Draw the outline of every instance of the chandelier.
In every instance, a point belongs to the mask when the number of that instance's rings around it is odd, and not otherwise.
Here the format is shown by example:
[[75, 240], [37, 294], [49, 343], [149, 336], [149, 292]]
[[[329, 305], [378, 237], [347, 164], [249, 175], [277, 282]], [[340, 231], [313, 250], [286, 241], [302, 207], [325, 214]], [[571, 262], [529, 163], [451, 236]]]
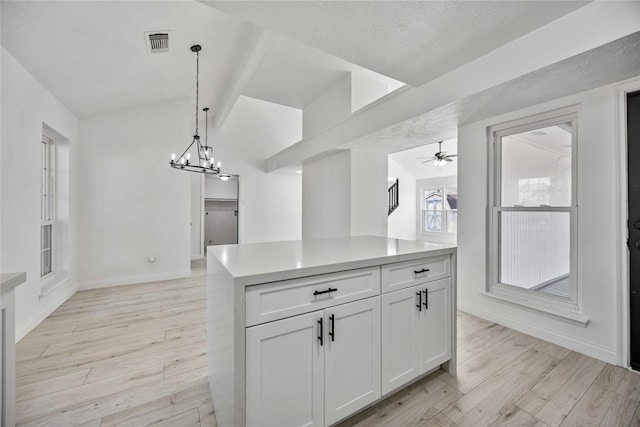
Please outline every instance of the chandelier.
[[[195, 45], [190, 48], [191, 51], [196, 53], [196, 97], [195, 120], [195, 133], [193, 137], [193, 141], [178, 158], [175, 153], [171, 154], [170, 164], [173, 168], [186, 171], [211, 174], [221, 175], [221, 161], [215, 163], [213, 155], [213, 148], [208, 145], [208, 135], [207, 128], [208, 112], [209, 108], [203, 108], [205, 115], [205, 141], [204, 146], [200, 141], [198, 121], [199, 105], [199, 53], [202, 49], [200, 45]], [[196, 153], [193, 159], [191, 151], [194, 144]]]

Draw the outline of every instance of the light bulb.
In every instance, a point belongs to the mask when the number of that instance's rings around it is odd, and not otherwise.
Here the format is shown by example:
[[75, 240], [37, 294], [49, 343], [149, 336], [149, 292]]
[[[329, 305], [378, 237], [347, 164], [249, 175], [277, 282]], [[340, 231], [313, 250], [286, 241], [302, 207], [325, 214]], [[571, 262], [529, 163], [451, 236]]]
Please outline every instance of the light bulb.
[[219, 160], [217, 163], [217, 167], [220, 168], [221, 167], [221, 163]]
[[202, 166], [206, 168], [207, 166], [208, 168], [209, 164], [207, 160], [203, 160], [202, 165]]
[[186, 159], [189, 160], [191, 156], [190, 153], [187, 153], [186, 155]]
[[221, 175], [220, 178], [222, 181], [225, 181], [229, 180], [229, 176], [227, 175]]
[[186, 162], [185, 158], [183, 156], [180, 160], [180, 163], [185, 164]]
[[177, 154], [173, 153], [171, 155], [171, 160], [174, 161], [175, 161], [176, 155]]

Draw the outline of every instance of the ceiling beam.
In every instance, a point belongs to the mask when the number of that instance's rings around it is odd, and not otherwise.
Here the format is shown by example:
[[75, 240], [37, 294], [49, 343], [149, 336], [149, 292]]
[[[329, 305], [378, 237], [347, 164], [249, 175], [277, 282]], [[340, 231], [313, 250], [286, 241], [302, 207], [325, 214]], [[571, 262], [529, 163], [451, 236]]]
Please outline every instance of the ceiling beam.
[[[352, 114], [349, 118], [338, 123], [318, 134], [311, 136], [276, 154], [267, 160], [267, 172], [273, 171], [289, 165], [299, 164], [326, 151], [344, 148], [350, 142], [382, 130], [391, 126], [443, 107], [562, 61], [640, 31], [640, 2], [593, 2], [561, 18], [535, 30], [479, 58], [420, 87], [401, 89]], [[521, 93], [522, 98], [528, 94]]]
[[213, 130], [220, 130], [233, 108], [236, 102], [250, 82], [257, 69], [271, 48], [275, 40], [274, 34], [270, 32], [256, 27], [256, 31], [252, 39], [251, 43], [238, 67], [240, 71], [235, 73], [233, 78], [223, 96], [222, 101], [213, 121]]

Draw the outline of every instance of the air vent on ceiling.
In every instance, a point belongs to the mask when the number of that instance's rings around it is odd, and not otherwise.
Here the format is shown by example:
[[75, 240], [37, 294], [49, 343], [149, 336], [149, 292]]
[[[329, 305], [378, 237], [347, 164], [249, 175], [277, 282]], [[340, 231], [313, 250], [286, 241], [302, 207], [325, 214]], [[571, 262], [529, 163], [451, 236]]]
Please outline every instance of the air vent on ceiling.
[[160, 53], [169, 51], [169, 31], [164, 31], [160, 32], [156, 31], [154, 32], [146, 32], [145, 37], [148, 53], [151, 54]]

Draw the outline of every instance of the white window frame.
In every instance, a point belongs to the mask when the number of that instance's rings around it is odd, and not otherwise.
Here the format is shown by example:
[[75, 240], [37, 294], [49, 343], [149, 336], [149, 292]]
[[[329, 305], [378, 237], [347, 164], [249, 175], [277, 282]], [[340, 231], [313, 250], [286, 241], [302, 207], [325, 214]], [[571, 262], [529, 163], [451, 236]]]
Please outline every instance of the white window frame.
[[[57, 245], [56, 208], [55, 204], [56, 196], [55, 174], [56, 168], [56, 138], [44, 130], [42, 135], [41, 160], [41, 210], [40, 233], [41, 238], [40, 247], [41, 281], [47, 281], [51, 280], [55, 277], [56, 269]], [[48, 248], [50, 255], [50, 271], [42, 276], [43, 266], [43, 253], [45, 250], [42, 237], [44, 233], [43, 230], [47, 226], [51, 226], [51, 235]]]
[[[489, 210], [487, 244], [488, 264], [485, 295], [570, 320], [582, 326], [586, 326], [588, 319], [581, 313], [581, 292], [578, 267], [579, 256], [578, 249], [578, 175], [579, 107], [573, 106], [495, 125], [488, 128], [489, 152], [488, 185], [488, 204]], [[570, 297], [566, 298], [517, 287], [499, 282], [500, 261], [499, 252], [499, 213], [508, 211], [519, 212], [569, 212], [570, 219]], [[567, 122], [572, 122], [571, 175], [571, 205], [567, 207], [501, 207], [501, 138], [507, 136]]]
[[[450, 237], [455, 239], [458, 233], [450, 233], [448, 231], [447, 220], [448, 222], [447, 213], [451, 211], [447, 206], [446, 195], [448, 189], [455, 189], [457, 195], [457, 184], [448, 184], [446, 185], [441, 185], [425, 186], [420, 188], [419, 199], [420, 203], [418, 208], [419, 210], [418, 214], [420, 219], [419, 221], [420, 225], [419, 234], [425, 236], [437, 236]], [[425, 228], [425, 211], [424, 207], [425, 201], [425, 193], [429, 191], [436, 191], [440, 190], [443, 197], [443, 204], [441, 226], [441, 231], [427, 231]]]

